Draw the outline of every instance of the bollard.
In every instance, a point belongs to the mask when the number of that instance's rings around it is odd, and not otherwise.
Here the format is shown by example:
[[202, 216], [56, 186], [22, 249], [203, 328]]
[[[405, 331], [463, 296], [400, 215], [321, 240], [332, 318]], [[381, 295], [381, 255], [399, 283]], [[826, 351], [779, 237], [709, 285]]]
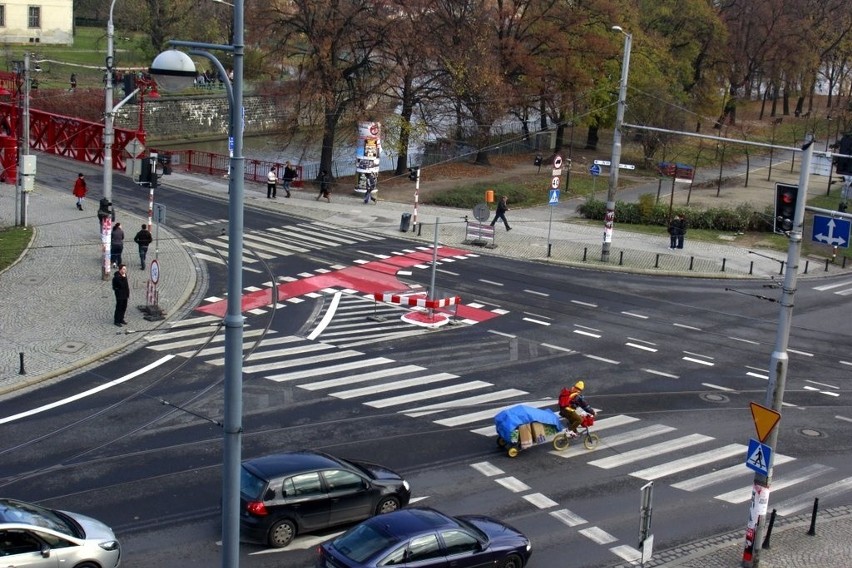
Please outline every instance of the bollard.
[[753, 269], [754, 261], [751, 261], [750, 264], [749, 272], [748, 273], [749, 275], [753, 275]]
[[550, 258], [551, 256], [552, 243], [548, 243], [547, 253], [547, 257]]
[[784, 273], [784, 272], [786, 261], [780, 261], [780, 266], [779, 275], [783, 275]]
[[807, 260], [806, 259], [804, 270], [804, 274], [808, 274], [809, 265], [809, 261]]
[[422, 236], [422, 228], [423, 224], [422, 223], [417, 225], [417, 235], [418, 237]]
[[815, 536], [815, 528], [816, 518], [818, 510], [819, 498], [815, 498], [813, 507], [811, 520], [810, 527], [807, 533], [807, 535], [811, 536]]
[[657, 253], [655, 259], [655, 263], [654, 268], [659, 268], [659, 263], [660, 255], [661, 254]]
[[693, 270], [694, 262], [694, 257], [690, 256], [689, 268], [687, 268], [691, 271]]
[[825, 267], [824, 271], [827, 272], [828, 272], [829, 268], [830, 259], [825, 259]]
[[587, 254], [588, 248], [586, 247], [584, 247], [583, 259], [583, 262], [586, 262], [587, 260]]
[[842, 264], [841, 267], [845, 269], [846, 265], [847, 256], [843, 256]]
[[726, 262], [726, 258], [723, 258], [722, 261], [721, 272], [725, 272]]
[[765, 537], [761, 548], [766, 550], [770, 549], [770, 539], [777, 512], [776, 509], [773, 509], [770, 518], [767, 528]]
[[624, 251], [620, 251], [619, 258], [619, 266], [623, 266], [623, 259]]
[[20, 367], [19, 374], [23, 375], [27, 373], [25, 373], [24, 360], [24, 352], [20, 352], [19, 354], [20, 362]]

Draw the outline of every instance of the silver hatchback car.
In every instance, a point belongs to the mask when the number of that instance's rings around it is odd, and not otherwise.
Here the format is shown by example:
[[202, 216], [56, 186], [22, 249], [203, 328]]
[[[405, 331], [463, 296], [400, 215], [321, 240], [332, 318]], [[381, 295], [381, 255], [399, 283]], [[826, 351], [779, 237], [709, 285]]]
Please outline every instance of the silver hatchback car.
[[75, 513], [49, 509], [37, 505], [0, 497], [0, 565], [25, 566], [34, 568], [63, 566], [69, 568], [117, 568], [120, 564], [120, 546], [112, 530], [104, 524], [92, 518]]

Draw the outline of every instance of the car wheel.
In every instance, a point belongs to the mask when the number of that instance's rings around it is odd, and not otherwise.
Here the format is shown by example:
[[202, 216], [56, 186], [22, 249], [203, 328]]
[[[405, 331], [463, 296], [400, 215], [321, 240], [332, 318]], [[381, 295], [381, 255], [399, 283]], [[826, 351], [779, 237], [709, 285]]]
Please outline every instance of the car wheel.
[[518, 556], [513, 554], [504, 559], [499, 565], [500, 568], [522, 568], [523, 564], [522, 559]]
[[376, 514], [378, 515], [395, 511], [399, 508], [399, 502], [396, 498], [392, 497], [384, 497], [379, 503], [376, 508]]
[[74, 568], [97, 568], [99, 567], [95, 564], [87, 562], [80, 564], [74, 566]]
[[290, 519], [282, 519], [273, 524], [269, 531], [268, 543], [271, 547], [278, 548], [283, 548], [290, 544], [296, 535], [296, 526]]

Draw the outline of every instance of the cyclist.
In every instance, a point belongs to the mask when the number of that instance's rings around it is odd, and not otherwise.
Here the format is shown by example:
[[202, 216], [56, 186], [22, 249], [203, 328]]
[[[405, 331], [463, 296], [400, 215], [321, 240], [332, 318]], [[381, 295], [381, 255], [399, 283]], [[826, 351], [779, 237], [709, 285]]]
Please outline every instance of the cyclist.
[[568, 428], [571, 433], [571, 437], [576, 437], [578, 434], [578, 428], [582, 422], [582, 416], [577, 412], [577, 408], [581, 409], [586, 413], [593, 416], [595, 415], [595, 411], [585, 400], [582, 394], [585, 386], [584, 381], [575, 382], [575, 385], [569, 389], [563, 388], [560, 393], [558, 401], [559, 409], [559, 414], [568, 421]]

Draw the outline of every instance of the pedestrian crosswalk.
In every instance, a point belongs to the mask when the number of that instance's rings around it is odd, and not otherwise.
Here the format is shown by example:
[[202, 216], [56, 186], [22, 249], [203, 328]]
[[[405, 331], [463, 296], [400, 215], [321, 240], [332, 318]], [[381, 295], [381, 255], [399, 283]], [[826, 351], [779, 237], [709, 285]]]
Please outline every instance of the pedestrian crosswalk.
[[[476, 380], [456, 373], [431, 371], [426, 363], [400, 362], [389, 357], [371, 355], [350, 346], [339, 346], [299, 337], [268, 334], [258, 343], [259, 331], [248, 328], [244, 333], [244, 349], [248, 355], [243, 368], [244, 375], [294, 387], [306, 392], [352, 402], [414, 418], [425, 418], [437, 426], [462, 429], [491, 440], [497, 438], [493, 418], [501, 410], [521, 403], [541, 408], [554, 408], [555, 399], [537, 397], [526, 390], [503, 387], [482, 379]], [[751, 497], [753, 472], [745, 466], [746, 444], [721, 442], [712, 436], [694, 432], [684, 432], [673, 426], [622, 414], [597, 418], [593, 430], [601, 436], [601, 443], [591, 451], [576, 443], [563, 451], [541, 449], [561, 459], [583, 460], [588, 467], [666, 484], [681, 491], [700, 494], [720, 502], [736, 504], [747, 502]], [[797, 513], [808, 507], [816, 493], [836, 494], [852, 490], [852, 477], [845, 477], [833, 467], [816, 463], [800, 464], [791, 456], [776, 453], [774, 460], [773, 498], [780, 498], [773, 506], [782, 516]], [[194, 356], [212, 365], [223, 366], [223, 330], [210, 334], [215, 318], [196, 318], [159, 335], [149, 336], [149, 348], [159, 350], [176, 349], [180, 356]], [[800, 499], [798, 487], [807, 486], [811, 499]]]
[[852, 296], [852, 279], [848, 279], [837, 282], [834, 282], [813, 287], [814, 290], [821, 292], [827, 292], [841, 296]]

